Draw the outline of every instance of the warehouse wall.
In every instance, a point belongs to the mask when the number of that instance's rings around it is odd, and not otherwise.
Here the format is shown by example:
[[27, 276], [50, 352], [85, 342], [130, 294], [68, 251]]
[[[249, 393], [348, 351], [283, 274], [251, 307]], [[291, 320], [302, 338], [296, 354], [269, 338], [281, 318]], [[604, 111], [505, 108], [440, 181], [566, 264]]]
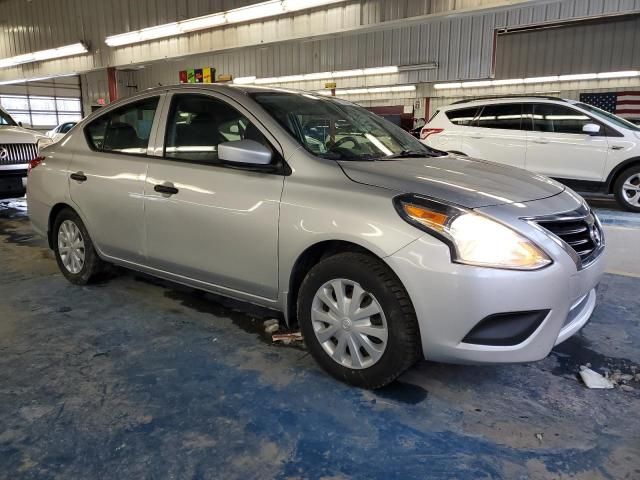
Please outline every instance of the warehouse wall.
[[640, 67], [640, 14], [632, 15], [546, 28], [500, 34], [497, 41], [496, 78], [519, 78], [558, 74], [585, 73], [632, 70]]
[[[56, 61], [35, 63], [0, 71], [0, 79], [22, 78], [74, 71], [84, 71], [114, 65], [124, 65], [206, 52], [230, 56], [220, 61], [234, 75], [281, 75], [314, 71], [319, 68], [350, 68], [370, 66], [413, 64], [436, 60], [440, 63], [439, 69], [418, 73], [420, 81], [440, 81], [489, 77], [492, 69], [492, 43], [495, 29], [589, 17], [612, 13], [640, 11], [640, 0], [568, 0], [502, 1], [486, 0], [447, 2], [419, 0], [351, 0], [336, 5], [253, 23], [226, 27], [127, 47], [109, 48], [104, 43], [104, 36], [228, 8], [232, 3], [223, 1], [196, 2], [161, 0], [146, 0], [137, 2], [64, 0], [2, 0], [1, 20], [11, 27], [3, 30], [0, 57], [74, 42], [83, 38], [91, 46], [91, 54]], [[449, 8], [456, 8], [457, 12], [442, 13]], [[294, 45], [293, 39], [308, 39]], [[502, 4], [508, 6], [476, 10]]]

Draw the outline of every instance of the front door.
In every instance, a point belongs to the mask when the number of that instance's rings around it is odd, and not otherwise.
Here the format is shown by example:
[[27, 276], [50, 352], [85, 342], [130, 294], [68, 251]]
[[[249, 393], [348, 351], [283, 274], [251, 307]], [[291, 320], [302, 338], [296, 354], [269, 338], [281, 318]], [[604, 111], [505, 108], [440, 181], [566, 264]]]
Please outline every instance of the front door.
[[219, 162], [217, 152], [219, 143], [243, 139], [257, 140], [272, 149], [275, 159], [278, 155], [273, 138], [270, 142], [262, 131], [256, 127], [249, 112], [215, 94], [173, 94], [167, 118], [163, 147], [163, 156], [150, 161], [145, 190], [145, 218], [148, 265], [156, 269], [217, 286], [224, 290], [234, 291], [275, 300], [278, 290], [278, 231], [279, 207], [284, 178], [281, 174], [272, 174], [225, 166]]
[[601, 130], [596, 136], [583, 133], [582, 128], [586, 123], [599, 123], [583, 113], [568, 106], [549, 103], [528, 104], [532, 111], [530, 116], [533, 120], [533, 131], [528, 131], [526, 163], [526, 169], [552, 177], [593, 181], [602, 181], [608, 153], [608, 145], [604, 125], [600, 124]]
[[144, 259], [144, 239], [143, 204], [144, 182], [147, 171], [149, 140], [157, 124], [156, 113], [161, 97], [156, 95], [105, 113], [88, 124], [85, 130], [90, 149], [83, 148], [74, 151], [70, 167], [70, 195], [82, 217], [94, 242], [104, 255], [137, 263]]

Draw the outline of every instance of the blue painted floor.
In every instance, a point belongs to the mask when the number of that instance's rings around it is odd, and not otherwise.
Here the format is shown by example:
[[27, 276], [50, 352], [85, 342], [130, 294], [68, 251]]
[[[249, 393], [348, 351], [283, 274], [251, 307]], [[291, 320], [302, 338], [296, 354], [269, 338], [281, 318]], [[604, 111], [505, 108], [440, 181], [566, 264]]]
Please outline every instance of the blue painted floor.
[[231, 302], [125, 272], [92, 287], [74, 287], [64, 280], [42, 240], [32, 236], [21, 201], [0, 204], [0, 478], [19, 479], [175, 478], [180, 479], [373, 479], [470, 479], [493, 478], [640, 479], [640, 382], [629, 382], [636, 390], [587, 390], [577, 376], [578, 366], [590, 361], [592, 368], [640, 372], [640, 278], [607, 275], [600, 287], [598, 307], [591, 322], [580, 334], [561, 345], [544, 361], [525, 365], [481, 367], [420, 363], [389, 388], [375, 393], [352, 388], [332, 380], [319, 369], [302, 347], [273, 346], [262, 332], [260, 314]]

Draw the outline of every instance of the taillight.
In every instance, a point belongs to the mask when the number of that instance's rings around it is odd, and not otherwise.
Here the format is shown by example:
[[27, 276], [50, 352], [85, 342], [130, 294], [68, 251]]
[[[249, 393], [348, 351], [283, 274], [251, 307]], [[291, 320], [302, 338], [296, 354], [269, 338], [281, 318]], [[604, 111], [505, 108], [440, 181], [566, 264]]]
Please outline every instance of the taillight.
[[27, 173], [29, 174], [32, 170], [41, 164], [45, 159], [44, 157], [40, 156], [39, 156], [29, 161]]
[[421, 131], [420, 136], [422, 140], [424, 140], [429, 136], [433, 134], [437, 134], [440, 133], [445, 129], [441, 128], [430, 128], [424, 127]]

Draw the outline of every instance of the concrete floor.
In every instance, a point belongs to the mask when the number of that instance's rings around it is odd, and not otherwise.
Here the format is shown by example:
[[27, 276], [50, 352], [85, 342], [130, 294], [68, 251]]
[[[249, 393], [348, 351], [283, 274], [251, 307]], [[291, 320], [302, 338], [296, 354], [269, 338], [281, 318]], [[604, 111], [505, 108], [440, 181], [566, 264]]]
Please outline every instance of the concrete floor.
[[609, 236], [611, 270], [625, 275], [606, 274], [599, 291], [599, 305], [585, 330], [560, 346], [544, 361], [525, 365], [472, 367], [421, 362], [390, 387], [374, 393], [355, 389], [332, 380], [318, 368], [302, 347], [274, 346], [262, 332], [260, 313], [221, 299], [125, 272], [91, 287], [74, 287], [63, 278], [43, 241], [31, 234], [23, 201], [0, 201], [0, 478], [11, 478], [221, 478], [228, 479], [297, 478], [324, 479], [373, 478], [640, 479], [640, 384], [632, 381], [633, 391], [586, 389], [577, 376], [578, 366], [590, 361], [593, 369], [640, 370], [640, 217], [609, 210], [606, 201], [601, 212]]

